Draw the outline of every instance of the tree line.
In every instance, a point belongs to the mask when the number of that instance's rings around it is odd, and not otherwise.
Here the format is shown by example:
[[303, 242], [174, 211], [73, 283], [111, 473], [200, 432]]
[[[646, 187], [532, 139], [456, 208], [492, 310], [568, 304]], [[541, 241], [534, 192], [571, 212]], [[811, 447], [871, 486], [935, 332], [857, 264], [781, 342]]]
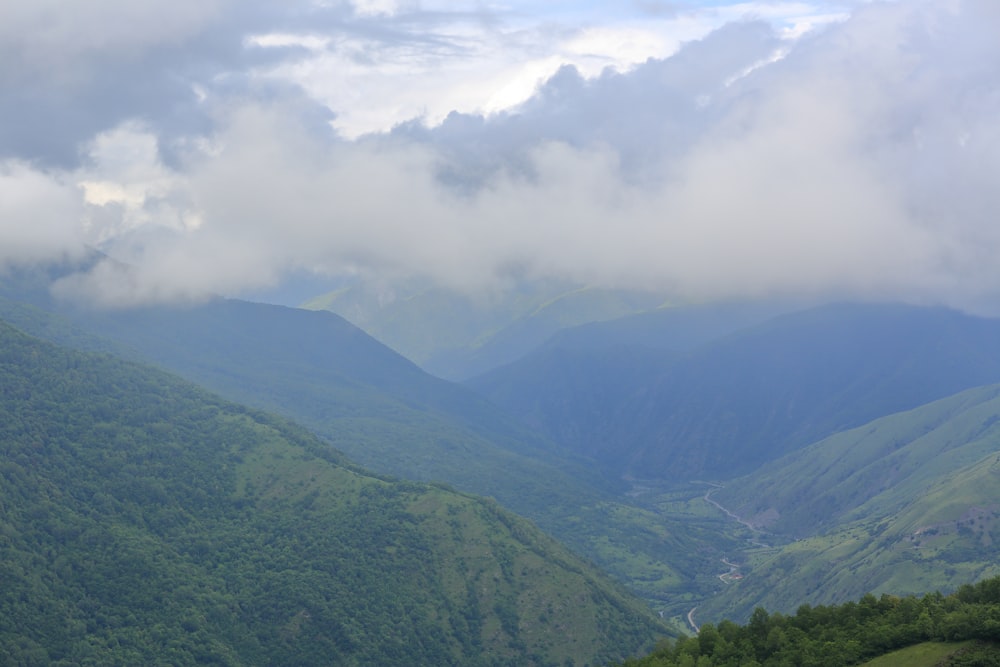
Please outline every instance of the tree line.
[[725, 620], [717, 624], [705, 623], [696, 637], [684, 637], [672, 642], [663, 642], [649, 656], [627, 660], [621, 667], [842, 667], [861, 664], [876, 657], [926, 641], [949, 642], [975, 641], [973, 645], [947, 659], [946, 665], [987, 667], [1000, 666], [1000, 577], [965, 585], [953, 594], [932, 593], [920, 597], [867, 594], [856, 602], [827, 606], [802, 605], [794, 615], [784, 615], [757, 608], [744, 626]]

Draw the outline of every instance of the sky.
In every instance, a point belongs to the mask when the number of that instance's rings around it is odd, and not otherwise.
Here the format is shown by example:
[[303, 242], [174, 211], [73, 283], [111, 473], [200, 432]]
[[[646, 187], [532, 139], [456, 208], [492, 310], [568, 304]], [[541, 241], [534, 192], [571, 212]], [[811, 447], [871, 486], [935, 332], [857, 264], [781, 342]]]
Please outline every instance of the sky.
[[93, 247], [110, 257], [57, 283], [56, 295], [108, 307], [250, 294], [279, 287], [296, 277], [422, 280], [470, 293], [499, 292], [527, 280], [556, 279], [600, 286], [656, 290], [679, 299], [704, 300], [786, 295], [910, 301], [1000, 314], [1000, 4], [992, 0], [822, 1], [633, 0], [574, 2], [411, 0], [2, 0], [0, 12], [0, 268], [78, 258]]

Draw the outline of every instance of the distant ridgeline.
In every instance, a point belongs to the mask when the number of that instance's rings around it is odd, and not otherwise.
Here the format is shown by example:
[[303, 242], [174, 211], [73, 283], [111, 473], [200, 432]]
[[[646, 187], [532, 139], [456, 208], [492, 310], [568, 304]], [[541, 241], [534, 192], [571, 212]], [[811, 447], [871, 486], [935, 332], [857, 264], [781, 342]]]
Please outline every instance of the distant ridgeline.
[[769, 614], [761, 607], [755, 611], [746, 625], [740, 626], [728, 621], [703, 625], [697, 637], [680, 639], [663, 645], [648, 657], [626, 660], [621, 667], [708, 667], [712, 666], [755, 667], [785, 666], [808, 667], [840, 667], [869, 664], [873, 667], [988, 667], [1000, 664], [1000, 577], [964, 586], [953, 595], [929, 594], [922, 597], [865, 596], [858, 601], [834, 606], [800, 607], [795, 615]]

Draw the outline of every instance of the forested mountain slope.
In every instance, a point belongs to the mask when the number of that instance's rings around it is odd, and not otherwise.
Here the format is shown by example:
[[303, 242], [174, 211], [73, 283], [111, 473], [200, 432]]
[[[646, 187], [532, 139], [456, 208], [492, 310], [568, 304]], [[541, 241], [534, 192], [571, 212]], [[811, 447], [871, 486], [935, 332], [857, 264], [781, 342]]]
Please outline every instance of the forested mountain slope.
[[373, 469], [411, 479], [444, 481], [481, 495], [492, 495], [519, 512], [565, 506], [565, 495], [574, 502], [601, 499], [609, 484], [574, 454], [565, 454], [466, 388], [433, 377], [334, 314], [220, 299], [192, 307], [157, 307], [110, 311], [70, 307], [50, 301], [37, 308], [12, 298], [0, 300], [0, 309], [35, 335], [92, 348], [113, 341], [115, 352], [156, 364], [235, 400], [286, 415], [316, 431], [354, 460]]
[[[721, 479], [748, 472], [761, 464], [831, 434], [975, 386], [1000, 381], [1000, 320], [979, 318], [944, 309], [885, 304], [836, 304], [783, 315], [700, 346], [672, 362], [664, 351], [630, 346], [624, 351], [609, 347], [554, 351], [472, 382], [473, 386], [527, 422], [539, 426], [562, 443], [597, 458], [611, 471], [640, 478]], [[592, 396], [605, 385], [632, 387], [616, 396], [600, 394], [605, 403], [595, 410]], [[628, 364], [606, 364], [609, 353], [627, 357]], [[572, 355], [572, 363], [551, 363], [566, 353]], [[533, 370], [545, 364], [552, 371], [541, 377]], [[569, 384], [574, 388], [568, 394], [559, 390]]]
[[272, 664], [417, 665], [598, 664], [627, 655], [653, 639], [662, 630], [646, 609], [531, 525], [488, 502], [443, 488], [376, 478], [349, 465], [327, 445], [285, 421], [222, 400], [166, 374], [104, 356], [86, 355], [38, 341], [0, 322], [0, 653], [12, 664]]
[[410, 479], [446, 482], [468, 492], [496, 498], [502, 505], [525, 516], [652, 602], [683, 605], [680, 597], [700, 588], [699, 580], [712, 580], [714, 567], [704, 554], [724, 553], [733, 541], [702, 525], [679, 524], [637, 505], [620, 493], [628, 487], [619, 480], [609, 480], [589, 462], [534, 433], [467, 388], [434, 378], [334, 314], [219, 299], [196, 307], [139, 308], [126, 311], [99, 311], [52, 300], [42, 279], [34, 292], [17, 287], [16, 281], [0, 281], [8, 296], [0, 299], [0, 309], [30, 331], [73, 346], [115, 350], [134, 359], [154, 362], [233, 399], [290, 416], [370, 469]]

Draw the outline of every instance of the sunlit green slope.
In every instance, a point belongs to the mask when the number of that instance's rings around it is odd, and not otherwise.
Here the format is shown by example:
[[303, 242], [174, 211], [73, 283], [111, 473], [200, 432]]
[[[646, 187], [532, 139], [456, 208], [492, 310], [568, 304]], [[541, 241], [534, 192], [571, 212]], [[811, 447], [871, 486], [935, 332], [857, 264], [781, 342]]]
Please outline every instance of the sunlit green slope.
[[768, 542], [785, 537], [802, 538], [776, 551], [761, 551], [750, 557], [744, 579], [727, 587], [723, 594], [705, 606], [705, 613], [745, 616], [759, 603], [777, 610], [789, 610], [802, 603], [828, 603], [846, 600], [868, 591], [902, 593], [952, 589], [963, 582], [1000, 574], [1000, 495], [1000, 385], [979, 388], [833, 436], [731, 484], [713, 496], [726, 507], [770, 533], [760, 538]]

